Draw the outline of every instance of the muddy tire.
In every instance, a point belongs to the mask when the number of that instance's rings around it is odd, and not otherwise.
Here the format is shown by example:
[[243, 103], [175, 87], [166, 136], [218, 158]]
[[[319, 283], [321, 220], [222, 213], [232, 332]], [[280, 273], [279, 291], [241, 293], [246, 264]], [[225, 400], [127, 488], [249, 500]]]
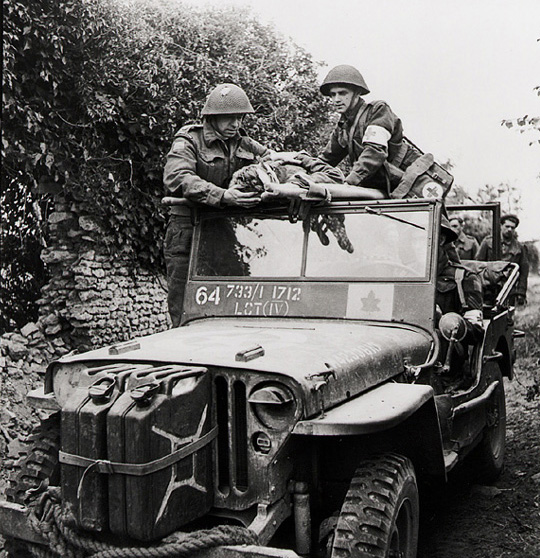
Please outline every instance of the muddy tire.
[[418, 489], [413, 465], [408, 458], [394, 454], [384, 454], [365, 461], [357, 469], [346, 496], [339, 516], [331, 545], [331, 558], [415, 558], [417, 553], [419, 521], [419, 504]]
[[[13, 502], [25, 505], [31, 504], [51, 485], [59, 485], [60, 479], [60, 473], [58, 457], [60, 441], [60, 413], [55, 413], [43, 421], [32, 432], [25, 444], [27, 446], [15, 464], [9, 479], [9, 485], [6, 491], [7, 500]], [[11, 558], [23, 558], [32, 555], [27, 544], [23, 541], [7, 538], [6, 543], [7, 555]]]
[[498, 375], [499, 384], [486, 406], [487, 422], [482, 439], [478, 446], [472, 451], [469, 457], [469, 463], [472, 468], [475, 477], [478, 482], [488, 484], [496, 481], [502, 473], [504, 466], [505, 449], [506, 427], [506, 409], [504, 385], [502, 376]]

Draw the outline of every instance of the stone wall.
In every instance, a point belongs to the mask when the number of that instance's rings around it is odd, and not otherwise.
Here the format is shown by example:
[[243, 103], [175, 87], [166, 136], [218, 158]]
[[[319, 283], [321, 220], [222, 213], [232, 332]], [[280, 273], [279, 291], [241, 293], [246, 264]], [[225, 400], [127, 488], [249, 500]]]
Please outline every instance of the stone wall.
[[167, 329], [170, 325], [166, 300], [166, 280], [161, 274], [141, 268], [130, 256], [111, 249], [112, 243], [92, 216], [85, 213], [76, 202], [69, 202], [60, 194], [55, 200], [54, 210], [48, 217], [48, 246], [43, 249], [41, 256], [47, 267], [51, 279], [42, 289], [39, 301], [40, 316], [36, 323], [29, 323], [18, 331], [5, 334], [1, 339], [2, 368], [30, 371], [42, 371], [48, 362], [72, 350], [82, 351]]

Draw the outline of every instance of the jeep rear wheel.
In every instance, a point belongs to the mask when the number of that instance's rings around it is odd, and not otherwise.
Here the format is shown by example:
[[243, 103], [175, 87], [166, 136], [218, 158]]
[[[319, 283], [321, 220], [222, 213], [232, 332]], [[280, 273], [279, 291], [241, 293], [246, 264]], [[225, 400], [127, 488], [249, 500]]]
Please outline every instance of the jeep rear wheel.
[[333, 539], [331, 558], [415, 558], [417, 551], [419, 520], [419, 503], [417, 483], [413, 466], [408, 458], [394, 454], [384, 454], [365, 461], [357, 468], [344, 501], [337, 523]]

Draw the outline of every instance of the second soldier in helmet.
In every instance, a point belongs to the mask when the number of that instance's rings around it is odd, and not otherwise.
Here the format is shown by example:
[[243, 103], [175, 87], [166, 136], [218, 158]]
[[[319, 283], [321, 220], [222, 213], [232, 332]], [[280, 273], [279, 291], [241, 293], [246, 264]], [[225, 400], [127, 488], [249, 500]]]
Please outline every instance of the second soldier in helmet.
[[348, 184], [379, 189], [387, 196], [403, 177], [403, 170], [422, 154], [404, 140], [402, 122], [384, 101], [365, 102], [362, 96], [368, 94], [369, 90], [360, 72], [352, 66], [340, 65], [332, 69], [325, 78], [320, 88], [321, 93], [331, 99], [334, 107], [340, 114], [340, 119], [328, 143], [319, 157], [324, 161], [335, 166], [348, 156], [351, 168], [346, 180]]

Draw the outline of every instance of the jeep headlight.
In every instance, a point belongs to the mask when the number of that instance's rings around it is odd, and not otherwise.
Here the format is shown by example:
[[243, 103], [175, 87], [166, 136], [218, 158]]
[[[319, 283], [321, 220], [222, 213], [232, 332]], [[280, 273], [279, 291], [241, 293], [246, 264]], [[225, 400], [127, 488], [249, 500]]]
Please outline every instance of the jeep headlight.
[[55, 398], [61, 408], [64, 408], [68, 401], [72, 399], [80, 388], [81, 378], [83, 378], [87, 369], [86, 365], [78, 363], [61, 364], [57, 362], [52, 371], [50, 387], [54, 392]]
[[256, 386], [251, 393], [248, 400], [255, 415], [260, 422], [265, 426], [271, 429], [278, 430], [282, 430], [290, 426], [294, 420], [297, 409], [297, 403], [293, 393], [289, 388], [281, 384], [275, 383], [268, 383]]

